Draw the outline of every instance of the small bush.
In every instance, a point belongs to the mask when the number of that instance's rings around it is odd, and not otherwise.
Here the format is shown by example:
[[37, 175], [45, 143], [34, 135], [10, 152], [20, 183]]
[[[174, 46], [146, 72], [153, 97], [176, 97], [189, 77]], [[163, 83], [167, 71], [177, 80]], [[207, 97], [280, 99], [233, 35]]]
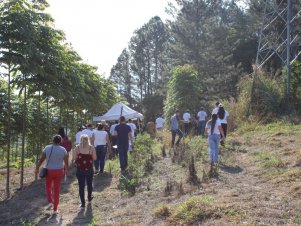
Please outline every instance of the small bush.
[[200, 180], [197, 175], [197, 172], [195, 168], [195, 163], [194, 158], [192, 155], [191, 158], [189, 165], [189, 172], [188, 176], [187, 181], [188, 182], [193, 185], [198, 186], [200, 184]]
[[126, 177], [122, 175], [120, 179], [120, 185], [119, 183], [120, 190], [128, 192], [128, 194], [133, 195], [135, 195], [136, 191], [136, 188], [138, 184], [138, 182], [136, 178], [131, 178], [131, 179]]
[[166, 196], [166, 197], [171, 195], [174, 188], [173, 183], [172, 181], [168, 180], [166, 183], [166, 185], [164, 189], [164, 196]]
[[162, 218], [165, 219], [171, 215], [171, 211], [169, 206], [165, 204], [161, 204], [153, 210], [153, 212], [154, 216], [158, 218]]
[[212, 218], [220, 218], [221, 216], [221, 208], [214, 205], [214, 199], [210, 196], [205, 196], [201, 197], [193, 197], [181, 203], [180, 204], [174, 211], [170, 218], [171, 223], [175, 223], [178, 225], [184, 224], [185, 225], [195, 224], [199, 224], [207, 219]]

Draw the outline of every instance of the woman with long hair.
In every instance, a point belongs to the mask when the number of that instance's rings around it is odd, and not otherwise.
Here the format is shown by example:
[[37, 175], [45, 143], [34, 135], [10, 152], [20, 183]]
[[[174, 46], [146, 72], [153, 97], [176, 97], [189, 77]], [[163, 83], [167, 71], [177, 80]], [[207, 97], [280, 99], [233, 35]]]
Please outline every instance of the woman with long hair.
[[[42, 156], [37, 166], [35, 171], [36, 175], [38, 175], [40, 167], [45, 160], [45, 168], [47, 169], [47, 173], [45, 178], [46, 188], [46, 193], [48, 201], [48, 205], [47, 209], [53, 208], [53, 214], [57, 214], [58, 205], [59, 203], [60, 187], [61, 183], [64, 173], [67, 173], [68, 165], [68, 155], [66, 150], [60, 144], [62, 139], [60, 135], [53, 136], [53, 141], [52, 145], [46, 146], [42, 154]], [[52, 192], [53, 189], [53, 194]]]
[[[229, 113], [226, 111], [225, 110], [222, 104], [219, 104], [218, 113], [218, 117], [221, 124], [222, 129], [223, 129], [225, 139], [227, 135], [227, 120], [229, 116]], [[222, 139], [221, 144], [222, 145], [224, 145], [224, 141]]]
[[208, 121], [205, 128], [206, 128], [206, 132], [208, 133], [209, 151], [210, 160], [211, 166], [211, 172], [213, 167], [218, 161], [218, 157], [219, 147], [220, 140], [224, 140], [225, 139], [223, 130], [221, 126], [220, 120], [218, 120], [217, 114], [213, 114], [211, 120]]
[[79, 188], [79, 194], [81, 202], [81, 208], [85, 208], [85, 185], [87, 184], [88, 197], [87, 197], [89, 202], [91, 202], [93, 198], [92, 194], [93, 186], [92, 187], [93, 179], [93, 173], [94, 175], [93, 166], [93, 161], [97, 160], [95, 148], [90, 144], [90, 140], [88, 136], [88, 135], [83, 134], [85, 135], [81, 135], [80, 142], [80, 144], [76, 146], [76, 147], [73, 153], [73, 159], [75, 163], [77, 169], [76, 174], [78, 180]]

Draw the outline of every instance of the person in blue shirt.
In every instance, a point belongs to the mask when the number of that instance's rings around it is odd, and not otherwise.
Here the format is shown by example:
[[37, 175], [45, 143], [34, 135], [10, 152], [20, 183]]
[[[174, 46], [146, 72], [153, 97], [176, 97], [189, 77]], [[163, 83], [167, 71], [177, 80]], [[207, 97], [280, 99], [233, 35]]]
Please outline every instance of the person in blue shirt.
[[127, 169], [128, 163], [128, 158], [129, 142], [130, 140], [132, 144], [132, 134], [131, 127], [126, 124], [126, 121], [124, 116], [121, 116], [120, 119], [120, 124], [118, 124], [115, 128], [115, 129], [117, 136], [117, 142], [119, 157], [121, 171], [123, 172]]
[[177, 147], [178, 146], [180, 142], [183, 137], [183, 133], [180, 129], [180, 111], [178, 110], [177, 109], [175, 113], [171, 118], [170, 123], [170, 127], [172, 135], [172, 147], [174, 147], [176, 135], [178, 135], [178, 139], [176, 143]]

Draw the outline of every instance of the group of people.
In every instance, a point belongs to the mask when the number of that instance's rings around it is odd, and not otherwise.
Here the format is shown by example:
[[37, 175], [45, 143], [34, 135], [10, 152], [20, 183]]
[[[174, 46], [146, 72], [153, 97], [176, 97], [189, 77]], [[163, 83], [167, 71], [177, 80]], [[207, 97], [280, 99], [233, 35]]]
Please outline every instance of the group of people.
[[[205, 136], [205, 132], [208, 134], [209, 152], [211, 166], [218, 162], [219, 144], [224, 145], [224, 142], [227, 135], [227, 129], [229, 113], [225, 110], [223, 105], [217, 101], [214, 108], [212, 111], [210, 120], [207, 120], [207, 114], [204, 110], [204, 108], [200, 108], [200, 110], [197, 114], [196, 121], [197, 119], [197, 130], [199, 135]], [[185, 111], [181, 120], [180, 115], [180, 111], [176, 110], [175, 114], [171, 117], [170, 122], [170, 127], [172, 138], [171, 146], [174, 147], [174, 145], [179, 145], [181, 141], [185, 134], [189, 134], [193, 124], [193, 119], [190, 114], [189, 110]], [[182, 132], [181, 127], [181, 122], [184, 126], [184, 133]], [[177, 135], [178, 137], [177, 142], [176, 139]]]
[[[38, 176], [41, 165], [45, 162], [44, 168], [47, 168], [47, 174], [45, 179], [47, 200], [49, 204], [48, 207], [53, 209], [53, 214], [57, 213], [59, 201], [60, 186], [63, 178], [68, 172], [70, 155], [72, 158], [72, 162], [76, 168], [76, 176], [78, 180], [79, 190], [79, 194], [81, 203], [80, 207], [84, 209], [86, 204], [85, 193], [86, 185], [88, 194], [87, 197], [88, 202], [93, 201], [93, 181], [94, 175], [104, 173], [105, 164], [107, 152], [111, 153], [112, 149], [116, 149], [119, 157], [121, 173], [126, 172], [128, 165], [128, 152], [133, 149], [133, 140], [142, 126], [137, 125], [130, 120], [126, 121], [125, 117], [121, 116], [118, 124], [117, 121], [109, 127], [105, 122], [99, 123], [94, 130], [92, 124], [88, 124], [85, 128], [81, 127], [78, 131], [75, 138], [75, 147], [72, 152], [72, 144], [65, 132], [65, 128], [60, 128], [57, 135], [53, 136], [53, 143], [45, 147], [35, 172]], [[218, 162], [219, 143], [223, 145], [227, 134], [227, 120], [230, 114], [224, 109], [223, 105], [217, 102], [215, 107], [212, 112], [210, 120], [207, 120], [207, 114], [202, 107], [197, 115], [197, 130], [199, 135], [205, 136], [205, 131], [208, 135], [209, 149], [211, 166]], [[183, 115], [181, 120], [179, 110], [177, 110], [170, 120], [170, 127], [172, 138], [172, 147], [179, 145], [183, 137], [191, 131], [193, 119], [188, 109]], [[163, 130], [165, 121], [160, 115], [155, 121], [151, 120], [147, 125], [147, 131], [151, 136]], [[181, 129], [181, 123], [184, 127], [184, 134]]]
[[94, 175], [104, 173], [105, 162], [107, 153], [112, 151], [112, 144], [116, 145], [120, 164], [121, 172], [123, 173], [127, 170], [128, 164], [128, 152], [130, 148], [133, 148], [133, 141], [136, 131], [136, 127], [130, 119], [127, 124], [125, 117], [121, 116], [118, 124], [112, 124], [110, 130], [105, 122], [97, 124], [97, 128], [93, 129], [92, 124], [88, 124], [85, 128], [80, 128], [75, 138], [75, 147], [70, 155], [72, 144], [66, 135], [64, 128], [60, 128], [57, 135], [53, 136], [53, 141], [51, 145], [46, 146], [42, 153], [41, 159], [37, 165], [35, 173], [38, 175], [41, 166], [45, 161], [44, 168], [47, 168], [47, 173], [45, 178], [46, 192], [48, 203], [47, 209], [53, 209], [53, 214], [57, 214], [61, 181], [65, 175], [67, 175], [69, 167], [69, 157], [72, 156], [72, 162], [76, 168], [76, 176], [78, 180], [79, 190], [79, 194], [81, 203], [80, 207], [84, 209], [86, 205], [85, 192], [85, 188], [87, 185], [87, 199], [90, 203], [93, 199], [92, 190], [93, 192], [93, 181]]

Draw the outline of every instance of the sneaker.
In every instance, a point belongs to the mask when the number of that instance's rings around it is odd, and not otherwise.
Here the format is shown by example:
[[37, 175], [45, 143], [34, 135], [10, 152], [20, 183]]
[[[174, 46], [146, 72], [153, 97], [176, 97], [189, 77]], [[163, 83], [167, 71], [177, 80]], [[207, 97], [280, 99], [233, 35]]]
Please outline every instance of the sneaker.
[[84, 209], [85, 207], [84, 203], [83, 205], [82, 203], [80, 206], [80, 209]]
[[51, 203], [50, 203], [46, 206], [46, 210], [49, 210], [53, 208], [53, 204]]
[[52, 214], [55, 215], [59, 214], [58, 213], [58, 210], [54, 210]]

